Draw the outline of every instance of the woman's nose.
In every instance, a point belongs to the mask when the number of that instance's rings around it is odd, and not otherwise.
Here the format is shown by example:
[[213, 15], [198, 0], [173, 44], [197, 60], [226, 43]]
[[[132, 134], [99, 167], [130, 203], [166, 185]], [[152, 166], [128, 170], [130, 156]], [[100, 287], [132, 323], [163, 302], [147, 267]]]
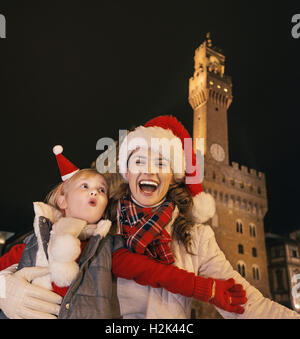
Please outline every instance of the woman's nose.
[[148, 164], [147, 173], [150, 174], [154, 174], [158, 173], [158, 171], [157, 167], [154, 162], [149, 161]]

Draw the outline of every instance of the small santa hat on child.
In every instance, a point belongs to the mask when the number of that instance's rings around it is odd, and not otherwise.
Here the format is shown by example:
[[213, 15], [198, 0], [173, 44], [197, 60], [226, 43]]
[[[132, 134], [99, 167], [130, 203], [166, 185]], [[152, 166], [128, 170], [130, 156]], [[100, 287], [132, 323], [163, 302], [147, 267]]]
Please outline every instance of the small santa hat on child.
[[53, 153], [55, 154], [58, 165], [61, 175], [62, 181], [65, 181], [71, 177], [77, 172], [79, 171], [79, 168], [78, 168], [72, 163], [63, 155], [62, 156], [63, 148], [61, 145], [57, 145], [53, 147]]
[[[159, 116], [147, 122], [144, 126], [140, 126], [126, 136], [120, 146], [118, 163], [119, 167], [119, 172], [126, 181], [126, 176], [128, 160], [133, 151], [137, 148], [150, 148], [152, 151], [161, 153], [165, 146], [170, 147], [171, 144], [174, 149], [173, 153], [169, 151], [162, 153], [163, 157], [169, 160], [173, 171], [175, 180], [177, 181], [185, 179], [186, 185], [193, 199], [193, 207], [192, 211], [193, 217], [196, 222], [202, 223], [213, 217], [215, 213], [215, 201], [211, 194], [204, 192], [201, 184], [200, 169], [196, 164], [196, 157], [192, 147], [191, 137], [188, 132], [180, 122], [174, 116]], [[174, 169], [174, 164], [178, 165]]]

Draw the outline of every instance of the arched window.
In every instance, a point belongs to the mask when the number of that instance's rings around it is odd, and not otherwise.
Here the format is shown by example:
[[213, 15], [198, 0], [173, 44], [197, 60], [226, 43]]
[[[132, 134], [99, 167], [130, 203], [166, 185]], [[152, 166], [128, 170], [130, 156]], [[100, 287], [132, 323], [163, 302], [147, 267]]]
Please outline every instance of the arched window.
[[223, 192], [220, 192], [219, 195], [219, 199], [222, 203], [223, 201]]
[[253, 265], [252, 268], [252, 276], [254, 280], [260, 280], [260, 276], [259, 267], [257, 265]]
[[242, 277], [246, 277], [246, 272], [245, 263], [243, 261], [239, 261], [237, 264], [237, 268], [239, 273]]
[[257, 250], [254, 246], [252, 249], [252, 255], [253, 257], [257, 257]]
[[216, 201], [218, 193], [217, 190], [214, 190], [213, 195]]
[[228, 194], [225, 194], [224, 199], [224, 204], [227, 205], [228, 201]]
[[241, 221], [242, 220], [236, 220], [236, 232], [239, 233], [243, 234], [243, 225]]
[[238, 244], [238, 253], [240, 254], [244, 254], [244, 248], [242, 244]]
[[249, 225], [250, 237], [256, 237], [256, 226], [253, 224], [251, 224]]

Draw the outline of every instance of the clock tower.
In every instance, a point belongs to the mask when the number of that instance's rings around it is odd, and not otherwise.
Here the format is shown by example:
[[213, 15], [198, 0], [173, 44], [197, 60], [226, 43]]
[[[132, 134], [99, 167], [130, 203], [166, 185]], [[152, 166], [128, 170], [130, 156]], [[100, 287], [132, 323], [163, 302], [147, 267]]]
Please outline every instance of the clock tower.
[[227, 112], [232, 100], [232, 83], [230, 77], [224, 75], [225, 63], [225, 56], [218, 50], [212, 46], [209, 32], [204, 42], [196, 49], [194, 59], [194, 73], [189, 82], [189, 102], [195, 112], [193, 118], [194, 122], [193, 141], [193, 145], [194, 149], [199, 149], [199, 143], [197, 146], [197, 138], [204, 138], [204, 151], [205, 161], [211, 161], [224, 164], [229, 164], [228, 151]]
[[[224, 253], [226, 258], [237, 272], [264, 295], [270, 297], [267, 260], [265, 246], [264, 223], [264, 217], [267, 210], [267, 200], [266, 185], [264, 173], [246, 167], [235, 162], [230, 163], [228, 137], [227, 111], [232, 101], [232, 84], [231, 77], [225, 75], [225, 57], [220, 50], [213, 46], [208, 33], [206, 39], [195, 51], [194, 60], [194, 74], [189, 80], [189, 102], [193, 109], [193, 144], [194, 150], [199, 149], [204, 155], [204, 179], [202, 183], [204, 191], [213, 195], [216, 203], [216, 212], [212, 219], [207, 222], [212, 228], [215, 234], [218, 245]], [[215, 309], [209, 304], [205, 304], [194, 300], [192, 316], [197, 318], [206, 317], [212, 318], [217, 317]]]

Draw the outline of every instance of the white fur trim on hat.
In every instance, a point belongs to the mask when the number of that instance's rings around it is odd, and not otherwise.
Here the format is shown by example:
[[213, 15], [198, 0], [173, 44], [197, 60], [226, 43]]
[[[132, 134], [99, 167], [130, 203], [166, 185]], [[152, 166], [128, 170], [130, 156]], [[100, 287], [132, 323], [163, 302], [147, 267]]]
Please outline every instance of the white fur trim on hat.
[[179, 180], [185, 177], [185, 159], [183, 147], [181, 140], [176, 136], [173, 133], [170, 129], [165, 129], [161, 127], [148, 127], [140, 126], [126, 136], [121, 145], [119, 151], [119, 160], [118, 158], [119, 171], [122, 176], [126, 180], [125, 174], [127, 171], [128, 158], [135, 149], [139, 148], [146, 149], [150, 149], [155, 152], [160, 153], [163, 157], [169, 161], [174, 174], [175, 180]]
[[192, 211], [193, 218], [195, 222], [199, 223], [203, 223], [213, 217], [216, 211], [215, 200], [211, 194], [203, 192], [200, 193], [193, 197], [193, 203], [194, 205]]

